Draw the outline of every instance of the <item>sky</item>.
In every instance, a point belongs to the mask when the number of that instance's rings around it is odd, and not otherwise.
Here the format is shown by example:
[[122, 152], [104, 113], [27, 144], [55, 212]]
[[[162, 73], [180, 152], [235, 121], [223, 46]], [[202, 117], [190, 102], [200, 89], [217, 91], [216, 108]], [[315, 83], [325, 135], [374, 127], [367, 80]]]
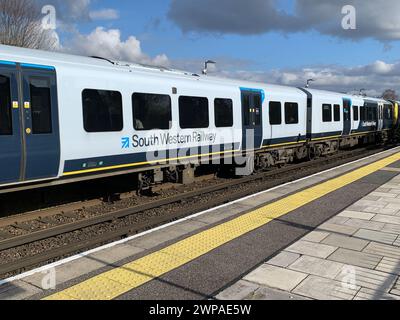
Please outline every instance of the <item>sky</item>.
[[[51, 4], [55, 6], [57, 14], [57, 25], [56, 34], [59, 39], [58, 50], [80, 55], [98, 55], [113, 59], [159, 65], [197, 72], [201, 72], [203, 62], [207, 59], [217, 61], [216, 67], [211, 68], [210, 75], [229, 77], [302, 87], [309, 78], [316, 79], [312, 87], [345, 92], [357, 92], [363, 88], [371, 95], [377, 96], [387, 89], [394, 89], [400, 92], [400, 1], [396, 0], [224, 0], [154, 0], [148, 1], [126, 0], [36, 0], [40, 5]], [[346, 5], [353, 6], [355, 20], [344, 20], [355, 25], [349, 30], [342, 28], [343, 19], [353, 18], [349, 11], [341, 12]]]

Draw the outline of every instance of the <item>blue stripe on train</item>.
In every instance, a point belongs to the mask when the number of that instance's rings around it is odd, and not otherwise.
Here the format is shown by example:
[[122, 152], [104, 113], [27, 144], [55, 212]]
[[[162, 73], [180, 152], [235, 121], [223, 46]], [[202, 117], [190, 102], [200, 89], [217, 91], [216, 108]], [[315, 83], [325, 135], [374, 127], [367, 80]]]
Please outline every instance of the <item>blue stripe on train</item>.
[[21, 66], [25, 68], [31, 68], [40, 69], [51, 70], [55, 70], [55, 68], [50, 66], [40, 65], [34, 64], [22, 63]]

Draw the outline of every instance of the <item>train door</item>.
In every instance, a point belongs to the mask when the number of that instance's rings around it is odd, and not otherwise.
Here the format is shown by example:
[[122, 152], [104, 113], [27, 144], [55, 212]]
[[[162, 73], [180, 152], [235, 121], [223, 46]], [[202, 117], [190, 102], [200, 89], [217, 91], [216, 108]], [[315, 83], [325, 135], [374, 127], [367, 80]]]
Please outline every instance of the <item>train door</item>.
[[23, 169], [23, 180], [29, 180], [57, 177], [60, 163], [60, 146], [58, 116], [57, 86], [55, 69], [51, 67], [21, 64], [20, 71], [20, 84], [22, 95], [22, 117], [24, 150], [23, 155], [25, 165]]
[[384, 118], [383, 109], [384, 107], [382, 103], [379, 103], [378, 106], [378, 112], [377, 127], [377, 131], [381, 131], [383, 130]]
[[0, 147], [1, 151], [0, 160], [0, 184], [3, 184], [17, 182], [21, 180], [22, 143], [21, 142], [20, 123], [17, 78], [17, 68], [15, 63], [0, 61]]
[[263, 137], [262, 122], [262, 114], [263, 92], [262, 90], [242, 90], [242, 114], [243, 124], [242, 133], [243, 137], [242, 142], [242, 150], [250, 150], [259, 149], [261, 146]]
[[345, 136], [350, 135], [351, 131], [351, 106], [352, 104], [350, 99], [343, 99], [343, 124], [344, 122], [343, 135]]

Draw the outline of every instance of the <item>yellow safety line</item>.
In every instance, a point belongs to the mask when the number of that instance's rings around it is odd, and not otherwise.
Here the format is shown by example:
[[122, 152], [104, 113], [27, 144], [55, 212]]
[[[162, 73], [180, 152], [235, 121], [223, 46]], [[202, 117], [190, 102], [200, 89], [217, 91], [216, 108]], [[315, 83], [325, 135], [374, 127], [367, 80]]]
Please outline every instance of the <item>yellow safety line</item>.
[[184, 265], [241, 236], [265, 225], [272, 221], [320, 198], [330, 193], [384, 168], [394, 162], [400, 160], [400, 152], [389, 157], [320, 184], [299, 192], [255, 210], [232, 220], [189, 237], [163, 249], [132, 262], [98, 275], [55, 294], [48, 296], [45, 300], [62, 300], [66, 299], [89, 300], [106, 300], [116, 298], [150, 281]]

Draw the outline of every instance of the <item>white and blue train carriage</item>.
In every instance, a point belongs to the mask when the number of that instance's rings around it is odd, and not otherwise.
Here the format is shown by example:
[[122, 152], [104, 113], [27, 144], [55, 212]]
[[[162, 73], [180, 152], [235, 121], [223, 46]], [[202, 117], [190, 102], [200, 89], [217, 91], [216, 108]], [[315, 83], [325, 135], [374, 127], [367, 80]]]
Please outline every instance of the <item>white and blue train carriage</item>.
[[194, 169], [185, 162], [190, 159], [211, 160], [234, 154], [241, 155], [247, 149], [255, 150], [254, 160], [256, 168], [262, 169], [278, 164], [334, 152], [340, 147], [353, 146], [366, 140], [374, 141], [378, 133], [391, 130], [397, 121], [398, 105], [386, 101], [323, 91], [217, 78], [161, 68], [155, 68], [98, 58], [84, 57], [4, 46], [0, 46], [0, 192], [52, 185], [136, 172], [147, 181], [162, 181], [177, 171]]

